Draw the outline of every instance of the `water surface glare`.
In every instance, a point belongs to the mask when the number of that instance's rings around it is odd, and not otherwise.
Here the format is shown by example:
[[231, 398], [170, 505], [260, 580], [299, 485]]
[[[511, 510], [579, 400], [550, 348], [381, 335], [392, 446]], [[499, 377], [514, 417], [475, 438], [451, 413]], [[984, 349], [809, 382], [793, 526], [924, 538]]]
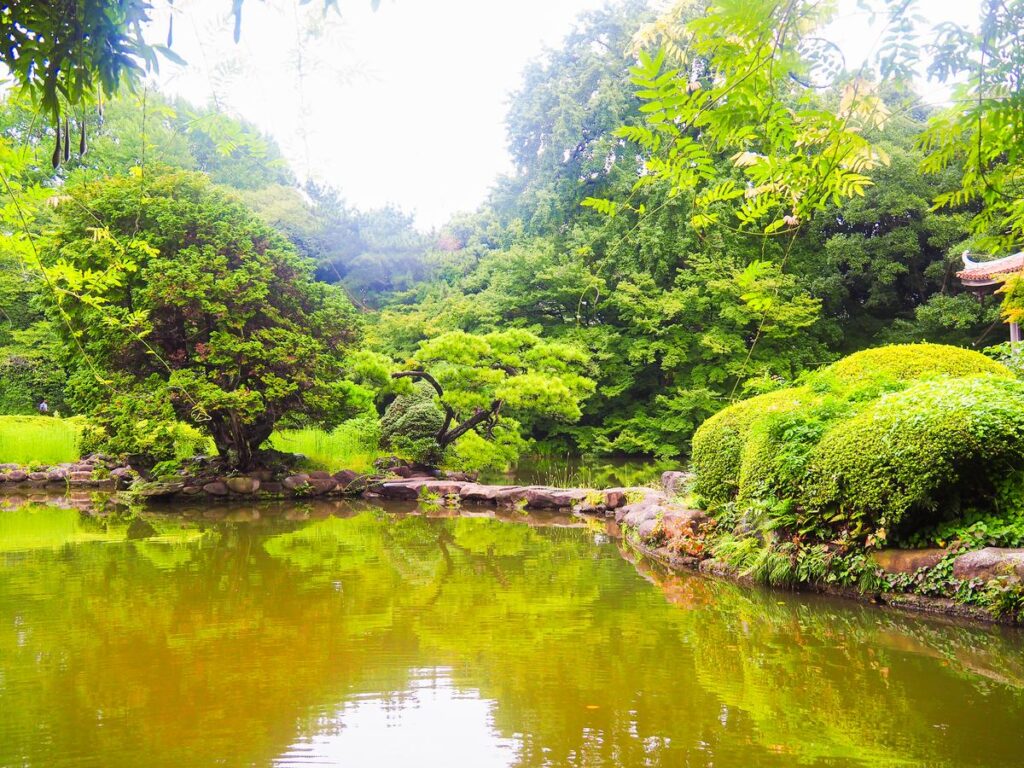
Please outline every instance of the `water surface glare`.
[[634, 559], [600, 531], [522, 515], [435, 516], [340, 503], [193, 509], [175, 515], [101, 516], [39, 503], [0, 511], [0, 766], [59, 768], [66, 766], [453, 766], [457, 767], [596, 766], [986, 766], [1024, 765], [1024, 643], [1020, 632], [939, 622], [845, 602], [738, 587], [693, 576], [670, 575]]

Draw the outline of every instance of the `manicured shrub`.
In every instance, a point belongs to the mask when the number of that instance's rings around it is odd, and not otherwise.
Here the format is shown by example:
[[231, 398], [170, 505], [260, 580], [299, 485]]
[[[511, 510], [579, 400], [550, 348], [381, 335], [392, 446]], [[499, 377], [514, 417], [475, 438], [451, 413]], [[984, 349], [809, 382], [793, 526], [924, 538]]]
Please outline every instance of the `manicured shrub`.
[[435, 390], [424, 381], [413, 385], [411, 392], [397, 396], [385, 411], [380, 423], [382, 448], [398, 451], [409, 458], [427, 463], [434, 463], [439, 460], [440, 447], [436, 439], [444, 423], [444, 414], [435, 401]]
[[936, 376], [960, 377], [986, 374], [1009, 377], [1013, 375], [1007, 367], [978, 352], [947, 345], [923, 343], [892, 345], [865, 350], [848, 356], [812, 374], [807, 381], [816, 389], [829, 388], [847, 396], [877, 393], [887, 388], [898, 388], [901, 383]]
[[913, 512], [917, 523], [936, 522], [938, 516], [955, 507], [962, 494], [976, 499], [993, 490], [1001, 479], [1024, 465], [1024, 383], [1016, 380], [987, 376], [927, 381], [875, 400], [850, 419], [836, 421], [809, 454], [802, 503], [831, 519], [838, 518], [858, 528], [897, 528]]
[[734, 498], [753, 499], [799, 495], [811, 451], [838, 421], [849, 419], [887, 393], [898, 392], [920, 380], [969, 376], [1013, 377], [1009, 369], [979, 353], [955, 347], [933, 344], [905, 344], [860, 351], [805, 377], [801, 386], [775, 391], [734, 404], [707, 419], [695, 433], [692, 445], [692, 462], [696, 474], [695, 491], [711, 509]]
[[710, 507], [729, 501], [739, 490], [742, 455], [753, 424], [766, 415], [790, 412], [807, 407], [820, 398], [807, 387], [796, 387], [762, 394], [727, 407], [705, 421], [695, 432], [692, 443], [692, 462], [696, 477], [694, 492]]

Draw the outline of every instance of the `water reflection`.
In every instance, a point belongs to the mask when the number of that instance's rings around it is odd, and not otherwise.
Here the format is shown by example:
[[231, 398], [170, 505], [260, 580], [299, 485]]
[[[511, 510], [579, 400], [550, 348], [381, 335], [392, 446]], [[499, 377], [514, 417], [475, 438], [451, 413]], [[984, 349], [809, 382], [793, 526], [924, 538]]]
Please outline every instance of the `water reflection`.
[[383, 509], [330, 503], [188, 509], [182, 514], [130, 518], [29, 504], [0, 515], [0, 765], [345, 765], [656, 766], [858, 765], [1019, 766], [1024, 679], [1020, 633], [939, 623], [852, 604], [745, 589], [632, 563], [606, 538], [556, 517], [414, 516], [411, 507]]

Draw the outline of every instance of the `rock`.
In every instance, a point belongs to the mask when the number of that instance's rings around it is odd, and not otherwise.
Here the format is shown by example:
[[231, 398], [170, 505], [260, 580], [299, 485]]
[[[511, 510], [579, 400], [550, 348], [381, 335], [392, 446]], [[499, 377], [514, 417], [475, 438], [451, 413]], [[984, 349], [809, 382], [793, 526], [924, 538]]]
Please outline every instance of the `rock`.
[[184, 489], [184, 482], [148, 482], [137, 484], [133, 490], [140, 496], [147, 498], [164, 498], [175, 495]]
[[498, 495], [501, 491], [508, 490], [510, 486], [496, 486], [473, 483], [469, 483], [462, 486], [460, 494], [464, 501], [483, 503], [491, 503], [495, 502]]
[[209, 495], [218, 496], [225, 496], [230, 492], [227, 485], [224, 481], [216, 480], [202, 486], [202, 490]]
[[25, 482], [28, 478], [28, 472], [18, 469], [7, 472], [7, 478], [9, 482]]
[[0, 463], [0, 470], [6, 472], [12, 470], [16, 470], [20, 469], [20, 465], [16, 463]]
[[388, 481], [383, 483], [377, 488], [377, 492], [384, 498], [401, 499], [414, 499], [418, 498], [421, 481]]
[[331, 473], [326, 471], [319, 470], [307, 472], [310, 478], [319, 479], [331, 479], [332, 477]]
[[343, 470], [336, 473], [332, 476], [336, 484], [336, 489], [342, 493], [348, 495], [356, 495], [366, 490], [370, 482], [370, 478], [350, 470]]
[[985, 581], [1006, 577], [1017, 579], [1024, 578], [1024, 549], [1015, 549], [988, 547], [979, 550], [966, 553], [955, 558], [953, 565], [953, 575], [957, 578], [963, 580], [979, 579]]
[[185, 486], [181, 491], [182, 494], [188, 496], [192, 496], [201, 494], [204, 490], [203, 486], [195, 485], [190, 486]]
[[667, 471], [662, 474], [661, 479], [662, 488], [670, 496], [678, 495], [685, 492], [685, 486], [691, 481], [693, 477], [692, 473], [681, 471]]
[[585, 500], [590, 492], [585, 489], [560, 489], [540, 487], [541, 488], [527, 488], [525, 493], [526, 507], [531, 508], [567, 508]]
[[28, 480], [34, 482], [46, 482], [48, 479], [48, 473], [43, 471], [36, 471], [28, 473]]
[[513, 505], [525, 500], [528, 491], [532, 489], [538, 488], [538, 486], [509, 486], [501, 488], [495, 495], [494, 502], [500, 505]]
[[455, 472], [449, 472], [444, 475], [443, 479], [451, 481], [467, 482], [471, 482], [475, 483], [477, 478], [477, 473]]
[[938, 548], [909, 550], [905, 549], [890, 549], [871, 552], [871, 559], [885, 572], [891, 574], [912, 574], [922, 568], [932, 568], [947, 554], [947, 550]]
[[[660, 502], [656, 500], [649, 500], [645, 500], [620, 508], [617, 512], [616, 517], [617, 521], [624, 525], [635, 528], [640, 526], [644, 522], [655, 518], [662, 510]], [[618, 513], [622, 513], [621, 520]]]
[[418, 497], [428, 496], [435, 497], [440, 500], [453, 499], [461, 500], [461, 493], [464, 483], [442, 481], [438, 480], [419, 481], [419, 492]]
[[230, 491], [237, 494], [246, 495], [255, 493], [260, 487], [260, 479], [246, 476], [227, 477], [225, 484]]
[[670, 540], [675, 538], [684, 537], [696, 533], [699, 527], [708, 520], [707, 514], [701, 510], [688, 509], [684, 507], [671, 507], [665, 511], [662, 520], [662, 527], [666, 538]]
[[284, 488], [290, 491], [295, 491], [305, 486], [310, 479], [310, 475], [303, 473], [302, 473], [286, 477], [282, 482]]
[[282, 483], [273, 481], [261, 482], [260, 489], [260, 493], [273, 494], [280, 494], [284, 492], [284, 487]]
[[627, 493], [629, 489], [623, 488], [610, 488], [603, 491], [603, 496], [604, 506], [609, 510], [615, 510], [627, 504]]
[[615, 509], [615, 522], [631, 526], [638, 526], [643, 520], [653, 516], [659, 512], [667, 500], [663, 493], [649, 489], [628, 489], [628, 495], [644, 493], [639, 499]]
[[330, 477], [325, 478], [317, 477], [310, 477], [303, 491], [304, 495], [315, 496], [325, 495], [336, 487], [336, 481]]
[[655, 518], [644, 519], [637, 527], [637, 534], [641, 540], [649, 540], [655, 538], [655, 534], [660, 530], [659, 520], [655, 516]]
[[53, 468], [44, 474], [46, 474], [46, 478], [48, 482], [65, 482], [67, 479], [69, 474], [67, 470], [60, 468]]
[[84, 485], [85, 484], [92, 484], [94, 480], [92, 471], [78, 470], [71, 470], [68, 475], [68, 481], [72, 484]]

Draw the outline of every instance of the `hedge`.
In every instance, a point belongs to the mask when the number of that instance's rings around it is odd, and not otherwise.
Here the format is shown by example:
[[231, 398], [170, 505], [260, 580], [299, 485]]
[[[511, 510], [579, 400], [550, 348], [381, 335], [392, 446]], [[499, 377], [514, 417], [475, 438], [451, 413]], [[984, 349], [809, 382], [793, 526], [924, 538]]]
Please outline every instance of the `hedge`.
[[1012, 472], [1024, 467], [1024, 382], [999, 377], [986, 376], [955, 379], [939, 379], [914, 385], [902, 392], [883, 396], [849, 419], [837, 421], [810, 452], [802, 497], [803, 504], [833, 518], [837, 516], [852, 523], [897, 527], [911, 511], [918, 513], [919, 522], [937, 522], [944, 512], [957, 506], [961, 494], [979, 498]]
[[[1013, 384], [1012, 374], [1006, 367], [976, 352], [937, 344], [910, 344], [887, 346], [856, 353], [804, 377], [799, 386], [765, 394], [731, 405], [705, 421], [692, 437], [692, 463], [696, 474], [695, 491], [710, 510], [735, 498], [788, 497], [809, 504], [802, 491], [808, 468], [819, 442], [866, 409], [874, 413], [874, 405], [889, 394], [915, 386], [918, 382], [934, 380], [940, 390], [963, 377], [978, 377]], [[815, 504], [832, 504], [831, 498], [822, 490], [822, 476], [817, 478]], [[847, 448], [852, 455], [859, 449], [848, 444]]]

